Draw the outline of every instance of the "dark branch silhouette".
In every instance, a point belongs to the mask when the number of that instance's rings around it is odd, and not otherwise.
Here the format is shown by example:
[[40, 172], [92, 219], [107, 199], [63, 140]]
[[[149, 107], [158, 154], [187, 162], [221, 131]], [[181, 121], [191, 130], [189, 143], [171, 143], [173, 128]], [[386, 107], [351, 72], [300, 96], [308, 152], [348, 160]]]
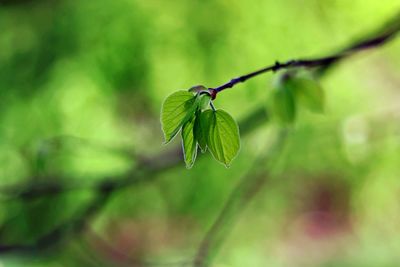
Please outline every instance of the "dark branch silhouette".
[[248, 74], [235, 78], [220, 86], [213, 88], [209, 88], [211, 95], [215, 98], [218, 93], [226, 89], [233, 88], [237, 83], [242, 83], [254, 77], [271, 71], [275, 72], [282, 69], [298, 68], [299, 67], [312, 68], [319, 67], [319, 72], [322, 72], [328, 69], [333, 64], [364, 50], [375, 48], [383, 45], [392, 39], [400, 30], [400, 13], [378, 30], [372, 37], [366, 38], [347, 47], [334, 54], [318, 58], [308, 59], [290, 60], [284, 63], [281, 63], [277, 61], [274, 64]]

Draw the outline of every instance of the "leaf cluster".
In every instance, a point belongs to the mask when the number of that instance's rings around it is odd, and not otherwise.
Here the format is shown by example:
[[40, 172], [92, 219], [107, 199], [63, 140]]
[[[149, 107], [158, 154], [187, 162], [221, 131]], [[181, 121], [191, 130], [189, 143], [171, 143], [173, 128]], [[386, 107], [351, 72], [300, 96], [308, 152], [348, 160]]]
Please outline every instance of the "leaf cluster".
[[215, 159], [228, 167], [238, 153], [240, 146], [239, 128], [235, 120], [225, 111], [221, 109], [214, 109], [211, 102], [211, 97], [206, 87], [202, 86], [194, 86], [189, 91], [181, 90], [177, 91], [167, 97], [163, 104], [161, 114], [161, 121], [165, 139], [165, 143], [169, 143], [180, 131], [182, 140], [182, 145], [186, 167], [191, 168], [195, 161], [199, 148], [204, 154], [208, 149]]
[[[161, 121], [166, 143], [169, 143], [180, 131], [182, 140], [182, 145], [185, 163], [187, 168], [191, 168], [196, 160], [198, 149], [204, 153], [208, 150], [216, 160], [228, 167], [236, 156], [240, 148], [240, 142], [239, 129], [237, 124], [230, 114], [221, 109], [215, 109], [212, 100], [212, 96], [209, 90], [201, 85], [192, 87], [188, 90], [180, 90], [173, 93], [166, 98], [163, 104], [161, 114]], [[313, 112], [320, 113], [324, 111], [324, 94], [323, 90], [319, 84], [313, 77], [310, 72], [295, 70], [288, 70], [279, 76], [273, 92], [271, 106], [274, 114], [279, 121], [285, 124], [290, 124], [295, 121], [298, 108], [302, 105]]]
[[299, 107], [303, 106], [312, 112], [317, 113], [322, 113], [324, 110], [325, 100], [324, 91], [320, 85], [309, 72], [303, 71], [287, 71], [279, 76], [272, 95], [272, 102], [271, 104], [274, 115], [279, 121], [285, 124], [289, 124], [295, 122]]

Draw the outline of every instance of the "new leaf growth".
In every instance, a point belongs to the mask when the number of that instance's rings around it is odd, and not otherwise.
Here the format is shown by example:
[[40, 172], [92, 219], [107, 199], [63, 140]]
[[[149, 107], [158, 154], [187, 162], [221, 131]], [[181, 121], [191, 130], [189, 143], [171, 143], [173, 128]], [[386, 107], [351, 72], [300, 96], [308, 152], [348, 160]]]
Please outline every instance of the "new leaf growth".
[[235, 120], [227, 112], [220, 109], [216, 110], [209, 109], [211, 102], [211, 97], [207, 89], [203, 86], [196, 86], [186, 91], [180, 90], [167, 97], [164, 102], [161, 113], [161, 121], [166, 143], [170, 142], [177, 134], [181, 130], [182, 145], [185, 163], [187, 168], [191, 168], [195, 161], [197, 154], [198, 146], [203, 153], [208, 149], [215, 159], [228, 167], [238, 153], [240, 146], [239, 128]]

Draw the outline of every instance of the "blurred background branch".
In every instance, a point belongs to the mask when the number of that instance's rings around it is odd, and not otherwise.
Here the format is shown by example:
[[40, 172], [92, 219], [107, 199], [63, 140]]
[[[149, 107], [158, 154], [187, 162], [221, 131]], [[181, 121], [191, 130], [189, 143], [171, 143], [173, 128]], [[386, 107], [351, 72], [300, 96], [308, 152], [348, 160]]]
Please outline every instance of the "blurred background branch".
[[224, 240], [230, 232], [236, 221], [245, 208], [249, 203], [265, 185], [269, 179], [268, 167], [273, 166], [273, 162], [275, 162], [282, 152], [288, 133], [286, 129], [282, 129], [278, 134], [274, 142], [270, 148], [265, 148], [263, 152], [255, 162], [252, 168], [242, 178], [229, 195], [223, 207], [212, 225], [202, 240], [195, 255], [194, 266], [199, 267], [210, 266], [213, 256], [217, 254]]

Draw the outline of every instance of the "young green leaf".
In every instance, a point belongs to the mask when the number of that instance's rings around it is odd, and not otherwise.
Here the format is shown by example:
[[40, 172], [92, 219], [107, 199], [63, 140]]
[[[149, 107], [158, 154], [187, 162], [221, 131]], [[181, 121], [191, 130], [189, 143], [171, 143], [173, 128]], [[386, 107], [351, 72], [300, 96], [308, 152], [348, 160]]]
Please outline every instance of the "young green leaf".
[[288, 85], [288, 78], [283, 78], [274, 89], [273, 95], [273, 99], [272, 105], [274, 113], [275, 113], [280, 121], [284, 123], [290, 123], [294, 122], [296, 115], [296, 105], [293, 93]]
[[214, 157], [214, 158], [222, 163], [227, 167], [229, 167], [230, 163], [236, 156], [240, 148], [240, 144], [239, 129], [237, 124], [233, 118], [226, 112], [220, 109], [215, 111], [211, 110], [207, 110], [202, 113], [200, 121], [202, 129], [203, 127], [207, 135], [207, 146]]
[[324, 109], [324, 93], [322, 88], [318, 82], [311, 77], [302, 75], [294, 77], [288, 81], [288, 85], [296, 95], [296, 96], [300, 103], [306, 107], [313, 112], [322, 113]]
[[200, 148], [203, 153], [206, 152], [207, 148], [207, 140], [206, 140], [208, 132], [207, 134], [208, 125], [202, 126], [201, 121], [202, 112], [200, 110], [196, 110], [196, 115], [194, 127], [194, 136], [197, 141]]
[[193, 116], [183, 125], [181, 134], [182, 138], [182, 143], [184, 155], [184, 159], [186, 164], [186, 166], [188, 169], [192, 167], [195, 161], [197, 153], [197, 144], [196, 140], [194, 136], [194, 131], [193, 131], [195, 123], [195, 116]]
[[178, 132], [184, 123], [186, 123], [193, 115], [198, 105], [198, 98], [192, 93], [184, 90], [180, 90], [168, 96], [165, 100], [162, 107], [161, 116], [162, 129], [164, 133], [165, 139], [165, 143], [169, 143]]
[[211, 97], [209, 94], [203, 94], [201, 95], [200, 96], [200, 101], [199, 99], [200, 103], [199, 106], [201, 110], [205, 109], [210, 105]]

